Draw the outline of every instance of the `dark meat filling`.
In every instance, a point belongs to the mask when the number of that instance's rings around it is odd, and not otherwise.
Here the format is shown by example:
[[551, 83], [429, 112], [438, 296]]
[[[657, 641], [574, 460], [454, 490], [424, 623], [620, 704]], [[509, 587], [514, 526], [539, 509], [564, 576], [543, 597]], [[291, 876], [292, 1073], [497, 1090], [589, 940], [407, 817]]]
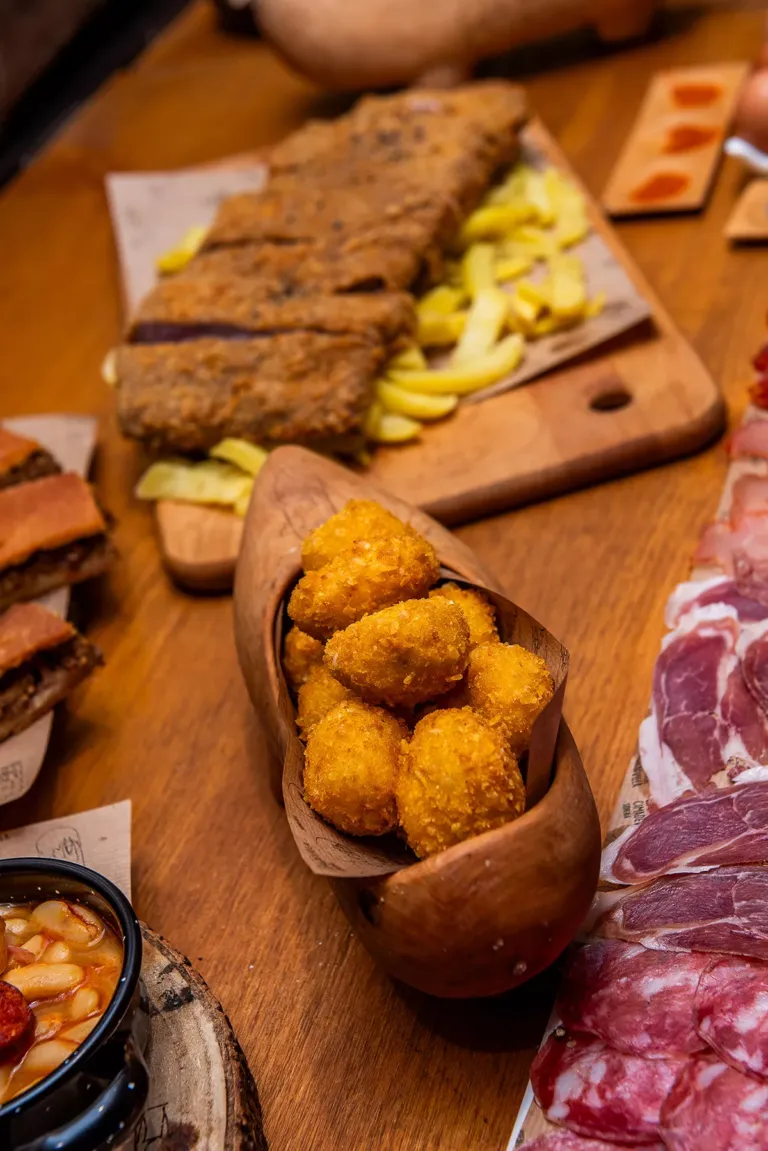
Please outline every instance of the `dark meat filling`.
[[97, 666], [104, 662], [99, 650], [82, 636], [76, 635], [63, 644], [36, 654], [21, 666], [10, 670], [0, 677], [0, 739], [27, 726], [27, 719], [36, 717], [59, 700]]
[[175, 343], [209, 337], [221, 339], [244, 339], [274, 335], [274, 332], [260, 331], [255, 333], [237, 325], [224, 323], [208, 322], [198, 322], [190, 323], [166, 321], [140, 321], [134, 326], [128, 342], [140, 344]]
[[101, 534], [57, 548], [35, 552], [23, 563], [8, 567], [0, 573], [0, 612], [17, 601], [33, 599], [54, 588], [77, 582], [103, 572], [110, 565], [115, 552], [106, 535]]
[[0, 490], [14, 485], [61, 472], [61, 467], [51, 455], [43, 449], [34, 452], [21, 463], [10, 468], [0, 473]]

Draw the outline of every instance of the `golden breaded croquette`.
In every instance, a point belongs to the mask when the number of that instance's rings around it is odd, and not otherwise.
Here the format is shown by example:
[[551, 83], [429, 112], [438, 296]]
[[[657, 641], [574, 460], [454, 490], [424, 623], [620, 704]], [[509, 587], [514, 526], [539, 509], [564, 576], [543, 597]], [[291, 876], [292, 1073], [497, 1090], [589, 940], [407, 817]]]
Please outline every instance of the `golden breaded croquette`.
[[490, 726], [469, 707], [458, 710], [437, 710], [417, 723], [411, 742], [403, 745], [396, 787], [396, 798], [400, 823], [410, 847], [421, 858], [433, 855], [470, 837], [497, 828], [521, 815], [525, 805], [525, 788], [516, 758], [500, 732]]
[[444, 597], [459, 606], [466, 616], [470, 631], [470, 645], [472, 649], [480, 644], [499, 641], [499, 635], [495, 620], [495, 609], [483, 593], [475, 589], [464, 588], [451, 581], [431, 590], [430, 597]]
[[414, 534], [414, 530], [376, 502], [369, 500], [352, 499], [339, 511], [313, 531], [304, 541], [302, 548], [302, 563], [305, 571], [318, 570], [360, 541], [368, 541], [377, 538]]
[[467, 676], [468, 690], [471, 706], [490, 724], [503, 732], [514, 752], [519, 755], [528, 747], [534, 721], [554, 695], [554, 683], [543, 658], [518, 645], [491, 643], [479, 646], [471, 652]]
[[401, 744], [408, 734], [404, 724], [382, 709], [370, 706], [356, 699], [349, 699], [330, 710], [311, 731], [306, 747], [304, 773], [304, 796], [311, 807], [340, 830], [352, 835], [381, 835], [393, 829], [398, 822], [394, 791]]
[[323, 643], [302, 631], [294, 625], [286, 634], [283, 645], [282, 666], [290, 686], [295, 693], [307, 679], [311, 670], [318, 665], [322, 665], [323, 653]]
[[402, 601], [424, 596], [439, 575], [439, 564], [433, 546], [414, 533], [410, 535], [376, 539], [357, 543], [320, 569], [306, 573], [296, 585], [288, 603], [288, 615], [302, 630], [318, 639], [326, 639], [368, 614]]
[[411, 599], [365, 617], [332, 637], [325, 647], [324, 662], [333, 675], [369, 702], [408, 707], [446, 692], [461, 679], [466, 668], [469, 651], [469, 627], [461, 609], [446, 599]]
[[306, 741], [312, 729], [323, 717], [339, 703], [355, 698], [353, 693], [331, 675], [323, 663], [312, 667], [306, 680], [299, 689], [298, 694], [297, 725], [302, 739]]

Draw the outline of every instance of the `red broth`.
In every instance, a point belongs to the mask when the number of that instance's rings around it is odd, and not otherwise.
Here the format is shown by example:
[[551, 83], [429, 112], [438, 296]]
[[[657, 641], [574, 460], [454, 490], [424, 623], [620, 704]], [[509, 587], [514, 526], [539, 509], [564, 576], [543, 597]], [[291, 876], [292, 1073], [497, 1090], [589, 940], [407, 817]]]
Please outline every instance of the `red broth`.
[[4, 932], [0, 939], [0, 1105], [27, 1090], [71, 1056], [99, 1022], [117, 987], [123, 964], [123, 944], [112, 929], [90, 907], [62, 900], [47, 900], [38, 904], [0, 904]]

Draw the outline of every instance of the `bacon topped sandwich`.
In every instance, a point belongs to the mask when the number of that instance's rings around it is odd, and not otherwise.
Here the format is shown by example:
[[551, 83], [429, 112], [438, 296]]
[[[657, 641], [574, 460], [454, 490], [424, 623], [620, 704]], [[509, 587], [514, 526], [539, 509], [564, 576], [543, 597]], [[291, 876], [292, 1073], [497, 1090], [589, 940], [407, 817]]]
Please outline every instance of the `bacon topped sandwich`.
[[100, 652], [70, 624], [37, 603], [14, 605], [0, 617], [0, 741], [25, 729], [63, 699], [103, 661]]
[[61, 468], [52, 455], [35, 440], [15, 434], [0, 424], [0, 489], [44, 476], [59, 473]]
[[114, 559], [115, 551], [108, 537], [108, 525], [89, 484], [74, 472], [44, 477], [0, 490], [0, 611], [17, 601], [33, 599], [57, 587], [76, 583], [103, 573]]

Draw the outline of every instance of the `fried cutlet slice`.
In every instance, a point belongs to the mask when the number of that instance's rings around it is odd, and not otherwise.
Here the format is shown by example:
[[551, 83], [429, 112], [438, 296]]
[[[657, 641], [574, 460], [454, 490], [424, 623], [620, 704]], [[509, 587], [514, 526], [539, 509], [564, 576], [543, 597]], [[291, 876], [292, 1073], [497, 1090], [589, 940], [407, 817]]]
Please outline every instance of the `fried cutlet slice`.
[[227, 198], [221, 205], [205, 242], [205, 249], [226, 245], [260, 241], [325, 243], [332, 238], [341, 248], [350, 241], [377, 235], [387, 235], [395, 242], [407, 244], [418, 250], [451, 238], [455, 231], [458, 219], [457, 208], [446, 195], [437, 196], [430, 190], [414, 186], [398, 187], [382, 181], [363, 187], [345, 187], [340, 174], [339, 186], [308, 189], [292, 179], [271, 182], [263, 192], [238, 194]]
[[108, 536], [108, 525], [89, 484], [74, 472], [43, 477], [0, 491], [0, 611], [16, 601], [33, 599], [55, 588], [76, 583], [102, 573], [109, 567], [116, 555]]
[[0, 425], [0, 489], [47, 475], [59, 473], [62, 469], [53, 456], [34, 439], [20, 436]]
[[393, 95], [367, 97], [359, 101], [349, 114], [331, 122], [311, 121], [270, 150], [270, 168], [273, 174], [300, 173], [322, 179], [338, 164], [352, 161], [373, 174], [383, 166], [398, 165], [444, 153], [458, 155], [459, 149], [476, 154], [491, 149], [496, 163], [503, 163], [508, 149], [510, 160], [514, 155], [514, 137], [528, 116], [524, 90], [516, 85], [493, 80], [460, 87], [451, 91], [415, 89]]
[[349, 114], [330, 125], [313, 122], [273, 149], [269, 160], [274, 182], [289, 177], [312, 182], [312, 187], [339, 186], [350, 188], [382, 181], [389, 187], [418, 187], [437, 197], [449, 197], [463, 216], [474, 208], [497, 170], [515, 159], [518, 149], [518, 130], [527, 116], [524, 92], [515, 85], [487, 81], [450, 92], [415, 90], [393, 96], [372, 96], [361, 100]]
[[64, 698], [103, 661], [100, 651], [70, 624], [36, 603], [14, 605], [0, 617], [0, 741], [27, 728]]
[[267, 335], [303, 331], [331, 334], [354, 334], [395, 347], [415, 332], [416, 322], [413, 298], [404, 292], [340, 296], [312, 294], [279, 300], [264, 298], [263, 282], [247, 278], [209, 273], [184, 279], [173, 278], [159, 284], [142, 302], [131, 323], [128, 340], [135, 343], [162, 343], [199, 338], [204, 336], [239, 337], [259, 333]]
[[207, 275], [249, 277], [255, 280], [265, 299], [283, 299], [313, 291], [331, 294], [361, 292], [376, 292], [408, 287], [418, 278], [421, 268], [421, 258], [409, 248], [375, 239], [369, 243], [345, 249], [330, 243], [299, 242], [292, 244], [264, 242], [217, 248], [197, 255], [179, 275], [179, 279], [189, 279]]
[[118, 418], [124, 435], [142, 440], [155, 449], [186, 452], [206, 450], [227, 435], [262, 443], [296, 442], [317, 445], [359, 433], [372, 399], [375, 379], [388, 354], [385, 345], [352, 333], [335, 335], [301, 331], [271, 336], [225, 340], [208, 338], [168, 344], [120, 346], [116, 356]]

